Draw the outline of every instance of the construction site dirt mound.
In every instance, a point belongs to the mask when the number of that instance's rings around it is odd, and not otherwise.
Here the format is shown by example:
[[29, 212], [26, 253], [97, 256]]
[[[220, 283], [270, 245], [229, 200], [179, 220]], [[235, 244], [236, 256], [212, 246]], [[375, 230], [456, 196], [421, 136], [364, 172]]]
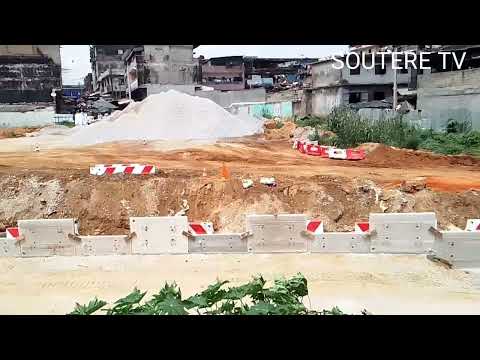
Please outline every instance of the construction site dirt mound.
[[[480, 191], [452, 192], [436, 192], [427, 186], [412, 192], [404, 189], [401, 183], [388, 189], [381, 184], [368, 180], [336, 176], [317, 176], [274, 175], [278, 186], [270, 187], [260, 184], [260, 174], [241, 173], [234, 169], [228, 179], [221, 178], [218, 169], [207, 169], [205, 177], [202, 170], [177, 170], [165, 170], [159, 174], [147, 177], [125, 176], [119, 175], [104, 177], [85, 176], [84, 171], [71, 171], [55, 175], [39, 171], [0, 177], [0, 228], [14, 226], [19, 219], [52, 218], [78, 218], [80, 222], [80, 233], [87, 235], [98, 235], [129, 234], [129, 216], [168, 216], [181, 210], [183, 202], [187, 201], [189, 208], [187, 215], [190, 221], [212, 221], [216, 230], [222, 232], [239, 232], [245, 230], [245, 214], [303, 213], [313, 218], [321, 218], [327, 231], [352, 231], [356, 221], [367, 219], [371, 212], [413, 212], [436, 211], [441, 229], [453, 225], [463, 229], [468, 218], [476, 218], [480, 212]], [[254, 186], [248, 189], [242, 188], [242, 178], [254, 180]]]
[[23, 127], [19, 128], [0, 128], [0, 139], [9, 138], [13, 138], [29, 136], [31, 134], [39, 130], [39, 127], [32, 127], [24, 128], [26, 127]]
[[425, 167], [448, 166], [453, 166], [457, 165], [466, 166], [480, 166], [480, 159], [465, 155], [450, 156], [435, 154], [425, 151], [402, 149], [395, 148], [381, 144], [377, 144], [368, 154], [364, 162], [365, 163], [370, 165], [386, 167], [403, 167], [407, 168], [412, 167]]
[[289, 121], [283, 122], [280, 128], [277, 128], [277, 122], [273, 121], [268, 121], [270, 122], [266, 122], [264, 131], [265, 135], [265, 139], [270, 140], [274, 140], [289, 139], [293, 136], [296, 126], [293, 122]]

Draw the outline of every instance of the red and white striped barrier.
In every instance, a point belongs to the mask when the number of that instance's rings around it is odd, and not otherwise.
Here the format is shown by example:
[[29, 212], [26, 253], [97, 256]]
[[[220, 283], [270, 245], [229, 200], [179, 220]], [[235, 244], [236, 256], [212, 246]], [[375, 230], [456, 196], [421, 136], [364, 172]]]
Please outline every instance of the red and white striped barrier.
[[6, 228], [6, 238], [9, 239], [15, 239], [19, 237], [19, 228], [17, 227], [9, 227], [11, 228]]
[[469, 231], [480, 231], [480, 219], [469, 219], [467, 222], [466, 229], [464, 230]]
[[108, 165], [101, 164], [90, 167], [90, 175], [102, 175], [125, 174], [141, 175], [150, 174], [155, 174], [156, 170], [155, 166], [151, 165], [131, 164], [118, 164]]
[[322, 157], [327, 158], [329, 157], [328, 152], [330, 148], [329, 146], [317, 145], [307, 145], [306, 153], [309, 155], [314, 156], [318, 156]]
[[189, 223], [189, 228], [191, 233], [195, 235], [213, 234], [214, 232], [213, 224], [210, 222], [199, 222], [197, 223]]
[[359, 223], [355, 223], [355, 230], [354, 232], [358, 234], [363, 234], [368, 233], [370, 229], [369, 226], [369, 222], [357, 222]]
[[361, 160], [365, 158], [366, 154], [364, 150], [348, 149], [340, 149], [333, 147], [329, 146], [319, 145], [315, 142], [300, 141], [296, 140], [294, 143], [293, 148], [304, 154], [315, 156], [319, 156], [325, 158], [337, 159], [348, 160]]
[[324, 228], [322, 220], [314, 219], [312, 220], [307, 221], [307, 230], [312, 233], [317, 234], [321, 234], [324, 232]]

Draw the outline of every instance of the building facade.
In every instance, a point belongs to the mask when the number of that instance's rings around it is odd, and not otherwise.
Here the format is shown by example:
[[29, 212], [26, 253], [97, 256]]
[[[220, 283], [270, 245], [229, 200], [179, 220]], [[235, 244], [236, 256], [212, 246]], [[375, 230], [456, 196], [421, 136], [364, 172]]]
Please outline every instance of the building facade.
[[51, 96], [52, 90], [61, 88], [62, 84], [61, 75], [61, 68], [60, 45], [0, 45], [0, 103], [21, 103], [52, 102], [53, 98]]
[[430, 127], [436, 130], [443, 130], [450, 120], [470, 122], [474, 130], [480, 130], [480, 45], [447, 45], [436, 49], [456, 53], [459, 60], [465, 52], [464, 62], [459, 70], [450, 58], [445, 69], [440, 64], [439, 56], [432, 61], [432, 71], [427, 71], [418, 76], [417, 93], [417, 107], [421, 112], [421, 116]]
[[90, 49], [90, 59], [92, 70], [92, 91], [97, 92], [104, 97], [111, 98], [116, 100], [126, 96], [126, 85], [124, 80], [125, 64], [122, 58], [127, 51], [133, 47], [133, 45], [93, 45]]
[[199, 80], [199, 70], [198, 61], [193, 58], [193, 53], [194, 45], [138, 45], [130, 49], [123, 57], [126, 70], [126, 87], [130, 92], [130, 96], [135, 100], [141, 100], [151, 94], [157, 93], [171, 88], [190, 93], [195, 92], [195, 85], [198, 85]]
[[308, 74], [308, 65], [319, 59], [299, 58], [264, 58], [241, 56], [230, 56], [228, 57], [219, 57], [206, 60], [200, 60], [201, 70], [201, 81], [202, 85], [212, 87], [216, 90], [224, 91], [241, 90], [263, 87], [269, 91], [277, 91], [287, 89], [297, 85], [301, 87]]
[[[360, 66], [355, 69], [349, 69], [346, 65], [341, 69], [336, 69], [337, 63], [332, 59], [328, 59], [320, 61], [311, 65], [311, 88], [305, 90], [311, 93], [311, 108], [314, 115], [324, 116], [331, 112], [333, 108], [344, 105], [370, 102], [391, 100], [393, 93], [394, 71], [397, 71], [397, 85], [400, 92], [404, 89], [408, 89], [411, 79], [411, 69], [393, 70], [391, 63], [391, 56], [385, 56], [385, 62], [383, 67], [379, 57], [374, 56], [372, 61], [372, 56], [366, 56], [366, 62], [365, 67]], [[341, 58], [345, 65], [348, 59], [345, 56]], [[351, 64], [353, 68], [357, 64]]]

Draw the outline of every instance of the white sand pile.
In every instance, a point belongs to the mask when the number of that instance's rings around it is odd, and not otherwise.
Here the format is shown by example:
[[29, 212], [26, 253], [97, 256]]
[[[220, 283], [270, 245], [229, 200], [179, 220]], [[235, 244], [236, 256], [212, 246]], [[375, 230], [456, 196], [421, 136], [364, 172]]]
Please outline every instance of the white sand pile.
[[131, 104], [121, 112], [116, 112], [106, 119], [88, 126], [73, 128], [71, 134], [71, 140], [74, 145], [87, 145], [107, 142], [127, 140], [182, 140], [213, 139], [251, 135], [262, 131], [262, 121], [253, 117], [233, 115], [209, 99], [192, 96], [172, 90], [152, 95], [141, 102]]

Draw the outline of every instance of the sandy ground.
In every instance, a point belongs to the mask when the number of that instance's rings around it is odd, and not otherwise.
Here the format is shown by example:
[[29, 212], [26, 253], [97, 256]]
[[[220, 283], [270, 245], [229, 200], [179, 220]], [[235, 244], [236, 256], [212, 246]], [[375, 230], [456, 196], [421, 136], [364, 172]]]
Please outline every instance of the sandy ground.
[[112, 301], [124, 296], [136, 286], [143, 290], [156, 291], [167, 281], [177, 281], [185, 297], [203, 289], [218, 278], [230, 280], [235, 283], [247, 282], [251, 276], [260, 273], [267, 279], [302, 272], [308, 280], [312, 307], [319, 309], [337, 306], [349, 313], [359, 313], [364, 308], [375, 314], [480, 314], [480, 291], [474, 288], [472, 276], [459, 270], [452, 270], [426, 260], [424, 256], [372, 255], [291, 254], [253, 255], [191, 255], [66, 257], [36, 258], [0, 258], [0, 314], [65, 314], [73, 309], [75, 302], [86, 302], [96, 296], [107, 301]]

